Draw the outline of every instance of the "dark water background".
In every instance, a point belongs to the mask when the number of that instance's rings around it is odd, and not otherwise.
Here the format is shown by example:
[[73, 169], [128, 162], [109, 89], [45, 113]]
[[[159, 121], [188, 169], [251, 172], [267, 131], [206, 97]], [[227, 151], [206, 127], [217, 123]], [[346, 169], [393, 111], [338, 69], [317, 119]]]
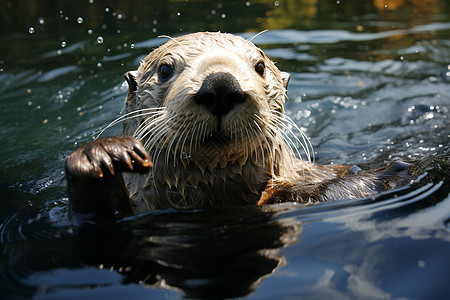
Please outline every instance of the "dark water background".
[[[413, 160], [449, 152], [450, 56], [450, 4], [446, 0], [300, 1], [237, 1], [233, 2], [199, 1], [29, 1], [3, 1], [0, 7], [0, 112], [0, 299], [74, 299], [205, 298], [246, 297], [260, 299], [302, 298], [309, 299], [444, 299], [449, 297], [450, 243], [449, 169], [441, 166], [424, 173], [411, 186], [373, 198], [308, 206], [289, 204], [256, 208], [248, 207], [185, 211], [157, 211], [125, 220], [113, 226], [98, 227], [80, 232], [69, 223], [63, 167], [65, 157], [120, 114], [126, 92], [122, 73], [137, 68], [140, 61], [151, 49], [164, 42], [158, 35], [175, 35], [202, 30], [231, 32], [250, 37], [265, 29], [270, 30], [254, 39], [277, 63], [278, 67], [292, 74], [286, 111], [311, 138], [318, 163], [365, 164], [375, 167], [398, 158]], [[121, 131], [118, 127], [106, 133], [112, 135]]]

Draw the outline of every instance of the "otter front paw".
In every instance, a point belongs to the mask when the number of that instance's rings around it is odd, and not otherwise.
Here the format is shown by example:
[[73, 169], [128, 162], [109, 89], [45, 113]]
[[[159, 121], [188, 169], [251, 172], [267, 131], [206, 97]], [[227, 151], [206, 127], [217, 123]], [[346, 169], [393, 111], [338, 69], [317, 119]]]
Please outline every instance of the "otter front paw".
[[130, 172], [145, 173], [149, 171], [151, 166], [150, 157], [140, 141], [130, 136], [117, 136], [113, 137], [103, 138], [88, 144], [78, 149], [67, 158], [65, 167], [67, 175], [80, 178], [99, 178], [109, 174], [114, 175], [121, 172]]

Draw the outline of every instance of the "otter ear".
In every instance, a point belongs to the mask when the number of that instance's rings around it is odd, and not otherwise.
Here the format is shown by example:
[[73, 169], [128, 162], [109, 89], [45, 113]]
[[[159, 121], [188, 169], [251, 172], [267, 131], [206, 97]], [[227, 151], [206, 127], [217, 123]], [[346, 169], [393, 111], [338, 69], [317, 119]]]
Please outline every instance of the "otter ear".
[[286, 89], [287, 88], [290, 78], [290, 74], [286, 72], [281, 72], [282, 82], [283, 80], [283, 85]]
[[134, 94], [136, 92], [137, 88], [137, 84], [136, 79], [137, 75], [137, 71], [129, 71], [124, 74], [124, 77], [128, 84], [129, 88], [129, 92], [130, 94]]

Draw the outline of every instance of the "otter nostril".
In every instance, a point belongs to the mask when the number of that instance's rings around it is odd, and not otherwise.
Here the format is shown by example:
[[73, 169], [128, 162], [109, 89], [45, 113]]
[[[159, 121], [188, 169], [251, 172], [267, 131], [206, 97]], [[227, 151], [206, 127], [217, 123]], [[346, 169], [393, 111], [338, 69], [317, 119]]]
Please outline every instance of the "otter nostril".
[[209, 110], [213, 114], [219, 117], [228, 114], [236, 105], [245, 101], [245, 95], [240, 86], [239, 83], [235, 77], [229, 73], [221, 72], [208, 75], [205, 79], [195, 98], [196, 103], [200, 104]]

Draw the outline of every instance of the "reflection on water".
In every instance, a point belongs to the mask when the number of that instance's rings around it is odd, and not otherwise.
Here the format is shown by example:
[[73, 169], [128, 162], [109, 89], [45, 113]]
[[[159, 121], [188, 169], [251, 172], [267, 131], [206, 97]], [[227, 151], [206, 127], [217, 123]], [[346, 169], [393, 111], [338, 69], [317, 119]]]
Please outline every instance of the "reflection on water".
[[193, 298], [213, 298], [219, 295], [225, 298], [246, 295], [256, 288], [258, 282], [265, 276], [270, 274], [283, 263], [284, 259], [279, 252], [279, 248], [295, 243], [300, 232], [300, 224], [287, 221], [273, 221], [270, 213], [265, 213], [257, 209], [241, 207], [186, 213], [176, 213], [145, 216], [119, 225], [118, 232], [111, 229], [81, 232], [77, 238], [76, 247], [83, 262], [105, 268], [113, 268], [123, 275], [123, 282], [132, 282], [160, 287], [170, 287], [179, 289], [187, 296]]
[[[279, 68], [292, 74], [285, 111], [312, 139], [318, 162], [329, 163], [381, 165], [396, 158], [417, 159], [449, 152], [450, 8], [446, 0], [415, 1], [239, 1], [232, 3], [193, 1], [96, 1], [55, 3], [17, 0], [0, 6], [0, 15], [3, 21], [0, 64], [1, 148], [0, 194], [0, 290], [1, 298], [19, 299], [36, 296], [41, 299], [80, 298], [148, 298], [213, 297], [373, 299], [442, 299], [448, 295], [447, 278], [450, 235], [449, 161], [426, 169], [410, 186], [369, 199], [346, 201], [310, 206], [287, 204], [259, 208], [235, 207], [188, 211], [158, 211], [127, 219], [114, 225], [78, 230], [69, 223], [63, 168], [64, 159], [73, 149], [90, 140], [94, 134], [120, 114], [126, 92], [122, 74], [137, 67], [141, 59], [153, 48], [164, 42], [158, 35], [172, 35], [201, 30], [217, 30], [239, 33], [250, 39], [263, 29], [271, 29], [253, 39], [277, 62]], [[121, 131], [118, 127], [106, 133], [112, 135]]]

